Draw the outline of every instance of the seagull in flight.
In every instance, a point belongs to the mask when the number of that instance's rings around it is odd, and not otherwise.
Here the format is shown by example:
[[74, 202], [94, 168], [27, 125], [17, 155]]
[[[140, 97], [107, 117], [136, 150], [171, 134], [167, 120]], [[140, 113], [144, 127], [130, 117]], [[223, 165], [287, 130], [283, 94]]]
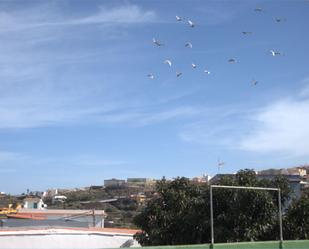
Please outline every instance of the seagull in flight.
[[232, 58], [227, 61], [230, 63], [236, 63], [237, 62], [236, 59]]
[[171, 68], [172, 64], [171, 60], [167, 59], [164, 61], [164, 63], [169, 65]]
[[176, 72], [176, 77], [179, 77], [183, 74], [181, 72]]
[[251, 35], [253, 33], [250, 31], [243, 31], [242, 34], [245, 35]]
[[148, 78], [153, 80], [154, 79], [154, 75], [151, 73], [147, 75]]
[[195, 24], [190, 20], [188, 20], [188, 23], [191, 28], [195, 27]]
[[185, 45], [185, 47], [192, 48], [193, 46], [191, 42], [187, 42]]
[[204, 73], [208, 74], [206, 75], [210, 74], [210, 70], [209, 72], [206, 68], [204, 71]]
[[182, 18], [180, 16], [176, 15], [176, 20], [178, 21], [182, 21]]
[[162, 46], [163, 44], [159, 41], [154, 38], [152, 40], [154, 44], [158, 46]]
[[286, 21], [286, 19], [284, 18], [275, 18], [275, 21], [278, 23], [284, 21]]
[[253, 79], [252, 82], [252, 83], [255, 87], [258, 83], [258, 81]]
[[269, 51], [273, 57], [280, 55], [281, 55], [281, 52], [276, 51], [272, 50]]
[[196, 69], [195, 68], [198, 66], [196, 64], [192, 63], [191, 62], [192, 68]]
[[225, 163], [225, 162], [218, 160], [218, 167], [220, 167], [226, 164]]

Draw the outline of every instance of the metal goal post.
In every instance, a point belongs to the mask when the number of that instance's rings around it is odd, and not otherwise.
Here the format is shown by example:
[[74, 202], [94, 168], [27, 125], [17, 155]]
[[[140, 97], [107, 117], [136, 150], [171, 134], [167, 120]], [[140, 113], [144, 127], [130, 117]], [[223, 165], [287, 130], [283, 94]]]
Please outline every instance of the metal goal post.
[[283, 242], [283, 237], [282, 222], [282, 218], [281, 199], [281, 192], [280, 188], [271, 188], [257, 187], [237, 186], [216, 185], [215, 185], [210, 185], [210, 211], [211, 231], [211, 248], [215, 247], [214, 246], [214, 230], [213, 211], [213, 188], [218, 188], [237, 189], [255, 190], [274, 191], [278, 191], [278, 206], [280, 233], [280, 248], [282, 248]]

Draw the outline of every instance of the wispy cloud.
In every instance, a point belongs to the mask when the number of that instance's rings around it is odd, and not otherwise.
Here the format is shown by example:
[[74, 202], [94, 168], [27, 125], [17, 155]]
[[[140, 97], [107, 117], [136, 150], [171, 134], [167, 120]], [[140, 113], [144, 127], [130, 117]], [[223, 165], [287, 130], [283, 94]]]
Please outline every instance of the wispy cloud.
[[54, 9], [47, 4], [44, 4], [32, 9], [26, 9], [10, 12], [0, 12], [0, 26], [1, 30], [0, 32], [17, 31], [40, 28], [55, 26], [78, 25], [103, 24], [108, 25], [132, 24], [152, 22], [155, 20], [156, 16], [155, 12], [148, 10], [144, 10], [136, 5], [127, 5], [110, 8], [107, 8], [103, 6], [99, 6], [96, 12], [77, 17], [61, 16], [61, 9], [57, 11], [60, 13], [56, 14]]
[[[290, 158], [309, 156], [309, 104], [308, 85], [307, 85], [293, 96], [285, 97], [279, 99], [271, 102], [265, 106], [247, 107], [249, 106], [229, 107], [222, 108], [222, 112], [217, 110], [202, 116], [205, 118], [197, 118], [195, 121], [183, 126], [179, 133], [179, 137], [183, 142], [194, 143], [204, 146], [220, 147], [222, 149], [226, 149], [234, 151], [247, 151], [266, 154], [279, 153]], [[306, 78], [302, 83], [307, 82]]]
[[145, 126], [176, 119], [186, 119], [194, 117], [203, 111], [200, 107], [184, 106], [180, 106], [173, 108], [167, 108], [165, 107], [158, 110], [154, 110], [151, 107], [147, 108], [139, 108], [137, 109], [117, 112], [112, 112], [104, 114], [98, 116], [98, 121], [103, 123], [122, 124], [127, 124], [133, 126]]
[[237, 18], [242, 11], [248, 9], [249, 4], [251, 3], [243, 2], [232, 1], [228, 2], [218, 1], [212, 1], [214, 2], [209, 2], [206, 7], [200, 8], [196, 8], [196, 12], [197, 11], [204, 14], [203, 17], [203, 22], [207, 25], [216, 25], [228, 22], [228, 21], [232, 21], [233, 19]]
[[[136, 5], [129, 4], [107, 7], [102, 5], [78, 14], [74, 14], [61, 9], [61, 4], [55, 5], [49, 3], [45, 4], [26, 5], [22, 8], [4, 8], [0, 13], [0, 33], [1, 39], [0, 56], [0, 129], [28, 128], [64, 124], [78, 123], [87, 121], [92, 122], [108, 112], [130, 107], [129, 101], [123, 101], [127, 90], [121, 87], [124, 77], [111, 74], [118, 67], [118, 62], [128, 50], [123, 44], [118, 46], [103, 41], [124, 35], [121, 30], [126, 30], [132, 24], [142, 24], [155, 21], [156, 13], [151, 10], [146, 10]], [[111, 118], [116, 122], [124, 119], [114, 114]], [[89, 30], [97, 35], [87, 40]], [[92, 69], [92, 68], [108, 66], [109, 70]], [[133, 113], [127, 113], [128, 117]]]
[[309, 77], [308, 77], [304, 79], [303, 78], [302, 83], [304, 86], [301, 90], [300, 92], [300, 96], [303, 97], [309, 97]]
[[240, 149], [257, 152], [267, 152], [265, 153], [275, 152], [288, 153], [295, 156], [309, 156], [309, 128], [308, 124], [309, 120], [309, 99], [288, 98], [286, 99], [280, 100], [267, 106], [261, 111], [251, 117], [252, 120], [255, 124], [252, 132], [241, 141], [240, 145]]
[[[64, 157], [55, 157], [33, 156], [29, 154], [15, 152], [5, 151], [0, 151], [0, 168], [4, 168], [10, 165], [10, 168], [14, 171], [31, 168], [36, 170], [40, 169], [43, 164], [46, 169], [50, 166], [54, 166], [51, 168], [55, 168], [55, 171], [60, 171], [60, 168], [67, 169], [72, 170], [70, 169], [76, 168], [85, 169], [93, 167], [107, 167], [122, 166], [127, 164], [128, 162], [121, 160], [115, 160], [102, 156], [87, 154], [74, 155], [74, 156], [67, 155]], [[10, 170], [6, 172], [11, 172]]]
[[197, 115], [194, 120], [182, 126], [180, 130], [178, 135], [181, 140], [188, 143], [193, 143], [198, 144], [204, 146], [216, 146], [224, 148], [230, 148], [235, 146], [235, 137], [239, 137], [244, 132], [243, 127], [244, 129], [243, 123], [245, 123], [245, 117], [253, 110], [247, 110], [244, 106], [230, 105], [228, 106], [224, 105], [224, 106], [209, 108], [204, 108], [200, 115]]
[[99, 7], [99, 12], [94, 15], [61, 23], [62, 24], [100, 24], [104, 23], [105, 24], [128, 24], [145, 23], [154, 21], [156, 16], [155, 12], [151, 11], [144, 11], [139, 7], [135, 5], [127, 5], [119, 7], [110, 9], [103, 7]]
[[[48, 188], [73, 187], [88, 186], [94, 184], [102, 184], [103, 179], [118, 176], [128, 175], [128, 166], [130, 162], [119, 159], [114, 159], [110, 156], [105, 155], [85, 154], [81, 153], [77, 155], [71, 155], [67, 154], [64, 156], [47, 156], [28, 153], [23, 153], [8, 151], [0, 151], [0, 174], [7, 179], [0, 181], [0, 187], [2, 191], [14, 191], [15, 193], [19, 193], [30, 187], [33, 190], [44, 190]], [[9, 179], [14, 179], [14, 185]]]

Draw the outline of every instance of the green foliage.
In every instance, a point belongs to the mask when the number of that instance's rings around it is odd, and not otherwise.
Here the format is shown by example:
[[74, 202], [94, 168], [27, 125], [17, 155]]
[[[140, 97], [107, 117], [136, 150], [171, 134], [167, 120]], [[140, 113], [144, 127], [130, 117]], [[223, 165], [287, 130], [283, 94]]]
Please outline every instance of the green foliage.
[[[134, 221], [137, 226], [143, 231], [134, 237], [144, 246], [157, 245], [176, 245], [185, 244], [210, 243], [210, 222], [209, 187], [205, 184], [203, 185], [194, 183], [185, 178], [177, 178], [172, 181], [160, 180], [156, 186], [157, 195], [149, 201], [141, 213], [135, 217]], [[278, 217], [278, 196], [277, 192], [270, 191], [223, 189], [213, 189], [214, 193], [213, 202], [214, 207], [215, 241], [220, 242], [246, 241], [259, 240], [274, 240], [279, 238]], [[282, 188], [283, 204], [288, 200], [289, 186], [286, 178], [279, 177], [271, 181], [265, 180], [259, 181], [254, 171], [249, 169], [239, 171], [234, 177], [222, 177], [219, 184], [224, 185], [247, 186], [274, 187], [278, 187]]]
[[300, 199], [293, 202], [287, 212], [285, 221], [286, 223], [286, 232], [287, 238], [292, 239], [309, 239], [309, 189], [307, 189], [302, 195]]
[[168, 182], [164, 179], [157, 183], [157, 196], [150, 201], [141, 214], [137, 215], [134, 220], [136, 225], [142, 228], [143, 232], [136, 235], [136, 239], [143, 245], [175, 245], [184, 244], [203, 243], [209, 240], [209, 224], [205, 216], [209, 216], [209, 209], [205, 208], [209, 206], [208, 192], [204, 186], [200, 186], [192, 183], [186, 178], [176, 178], [173, 182]]

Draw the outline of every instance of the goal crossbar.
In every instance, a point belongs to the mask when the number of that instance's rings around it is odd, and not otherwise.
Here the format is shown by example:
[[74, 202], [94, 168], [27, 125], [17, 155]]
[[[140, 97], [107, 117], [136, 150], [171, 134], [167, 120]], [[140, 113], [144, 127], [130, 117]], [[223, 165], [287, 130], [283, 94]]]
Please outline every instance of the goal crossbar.
[[235, 186], [219, 185], [210, 185], [210, 187], [215, 188], [223, 188], [238, 189], [242, 189], [259, 190], [265, 190], [274, 191], [278, 191], [281, 189], [277, 188], [255, 187], [239, 186]]

